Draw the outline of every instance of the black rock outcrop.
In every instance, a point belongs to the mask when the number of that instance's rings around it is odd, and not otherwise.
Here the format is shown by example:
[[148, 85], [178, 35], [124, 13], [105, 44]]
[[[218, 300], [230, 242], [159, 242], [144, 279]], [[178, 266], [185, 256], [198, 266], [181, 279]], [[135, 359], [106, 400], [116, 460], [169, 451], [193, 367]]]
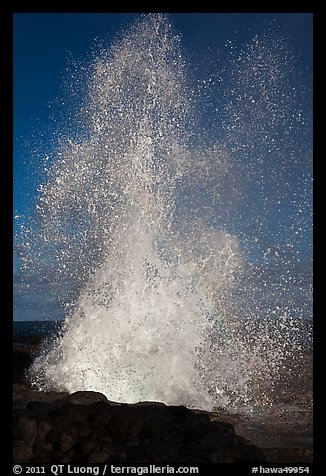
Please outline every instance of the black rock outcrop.
[[14, 414], [14, 463], [74, 463], [78, 464], [93, 463], [142, 464], [168, 464], [258, 462], [266, 460], [260, 449], [243, 438], [236, 435], [232, 424], [219, 421], [211, 421], [209, 412], [192, 410], [182, 406], [170, 406], [156, 402], [147, 402], [135, 404], [119, 404], [107, 401], [105, 396], [96, 392], [78, 392], [71, 394], [56, 392], [45, 393], [21, 388], [16, 394]]

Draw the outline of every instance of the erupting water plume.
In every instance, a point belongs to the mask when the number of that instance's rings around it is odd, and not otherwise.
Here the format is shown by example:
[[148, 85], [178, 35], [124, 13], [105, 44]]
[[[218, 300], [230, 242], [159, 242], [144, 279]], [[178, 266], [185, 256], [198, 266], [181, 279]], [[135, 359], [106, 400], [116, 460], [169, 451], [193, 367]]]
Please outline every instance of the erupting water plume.
[[[38, 389], [79, 390], [101, 391], [112, 401], [132, 402], [154, 400], [206, 409], [216, 406], [231, 407], [266, 402], [273, 397], [274, 386], [286, 361], [295, 369], [301, 350], [300, 321], [286, 316], [281, 304], [272, 320], [266, 320], [251, 305], [257, 295], [257, 280], [261, 277], [254, 266], [250, 266], [240, 238], [215, 221], [224, 206], [225, 185], [237, 170], [235, 141], [244, 155], [243, 125], [235, 117], [237, 104], [233, 91], [229, 105], [229, 119], [235, 128], [224, 129], [225, 142], [214, 143], [199, 132], [198, 99], [187, 79], [187, 68], [181, 54], [180, 40], [164, 15], [145, 15], [110, 49], [103, 49], [92, 62], [86, 75], [87, 90], [78, 116], [79, 132], [68, 139], [64, 136], [58, 144], [45, 183], [39, 187], [37, 232], [34, 239], [38, 244], [38, 255], [34, 250], [29, 257], [34, 265], [54, 270], [53, 281], [65, 287], [68, 281], [75, 284], [65, 296], [68, 309], [61, 334], [48, 349], [37, 357], [29, 372], [31, 381]], [[276, 99], [264, 89], [264, 101], [269, 103], [268, 113], [278, 114], [270, 105]], [[258, 133], [265, 131], [261, 113]], [[248, 121], [254, 114], [251, 103]], [[248, 127], [252, 139], [254, 131]]]

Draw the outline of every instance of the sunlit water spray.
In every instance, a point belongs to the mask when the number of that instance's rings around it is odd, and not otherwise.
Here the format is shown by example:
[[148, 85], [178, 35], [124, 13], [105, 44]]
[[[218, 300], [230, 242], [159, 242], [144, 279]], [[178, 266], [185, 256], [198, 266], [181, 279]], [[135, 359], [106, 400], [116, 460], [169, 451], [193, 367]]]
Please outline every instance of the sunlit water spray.
[[264, 319], [257, 308], [253, 310], [252, 301], [257, 292], [246, 279], [252, 271], [237, 237], [216, 225], [212, 216], [223, 205], [223, 182], [234, 170], [235, 143], [244, 150], [243, 132], [236, 118], [235, 98], [232, 92], [227, 118], [234, 127], [224, 128], [225, 143], [203, 145], [203, 137], [196, 136], [197, 99], [187, 80], [187, 68], [181, 54], [180, 39], [163, 15], [146, 15], [108, 50], [103, 49], [89, 67], [86, 76], [87, 91], [78, 118], [81, 133], [68, 139], [63, 136], [59, 143], [45, 183], [39, 187], [37, 230], [34, 237], [39, 252], [25, 257], [27, 265], [54, 270], [53, 281], [60, 281], [63, 289], [68, 279], [73, 282], [79, 296], [66, 294], [67, 313], [61, 335], [36, 359], [28, 374], [34, 386], [43, 390], [91, 390], [103, 392], [109, 400], [124, 402], [151, 400], [208, 409], [215, 406], [232, 407], [265, 403], [272, 399], [278, 378], [295, 355], [286, 371], [295, 369], [301, 354], [300, 326], [279, 307], [273, 321]]

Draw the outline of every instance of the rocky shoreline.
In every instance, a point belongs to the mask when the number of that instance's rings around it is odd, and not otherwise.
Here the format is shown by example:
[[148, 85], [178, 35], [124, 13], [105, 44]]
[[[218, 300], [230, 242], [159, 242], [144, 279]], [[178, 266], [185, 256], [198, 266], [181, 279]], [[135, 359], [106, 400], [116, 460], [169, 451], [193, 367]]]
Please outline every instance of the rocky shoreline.
[[14, 444], [14, 463], [74, 463], [79, 464], [96, 463], [141, 464], [249, 463], [269, 462], [274, 463], [312, 463], [312, 412], [304, 407], [285, 412], [280, 408], [262, 411], [259, 418], [248, 415], [230, 414], [224, 411], [205, 412], [180, 406], [170, 406], [156, 402], [144, 402], [133, 404], [109, 402], [105, 396], [96, 392], [77, 392], [70, 394], [63, 392], [41, 392], [31, 389], [25, 379], [26, 370], [31, 363], [40, 343], [39, 337], [14, 340]]
[[137, 404], [119, 404], [107, 401], [104, 395], [94, 392], [78, 392], [70, 394], [52, 392], [43, 393], [25, 389], [24, 399], [20, 393], [19, 407], [14, 410], [15, 431], [14, 436], [14, 461], [21, 463], [74, 463], [78, 464], [93, 463], [171, 464], [190, 463], [261, 462], [266, 461], [263, 452], [254, 445], [236, 434], [232, 424], [219, 421], [212, 421], [208, 413], [194, 411], [182, 406], [168, 406], [162, 403], [152, 402], [145, 402]]

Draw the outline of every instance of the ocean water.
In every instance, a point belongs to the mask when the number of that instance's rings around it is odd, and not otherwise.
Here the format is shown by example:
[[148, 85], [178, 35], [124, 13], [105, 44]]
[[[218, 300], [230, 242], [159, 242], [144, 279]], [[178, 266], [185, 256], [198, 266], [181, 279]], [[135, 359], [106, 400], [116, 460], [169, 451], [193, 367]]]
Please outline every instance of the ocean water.
[[14, 337], [21, 336], [35, 336], [56, 335], [60, 330], [64, 321], [54, 320], [56, 321], [13, 321], [13, 333]]

